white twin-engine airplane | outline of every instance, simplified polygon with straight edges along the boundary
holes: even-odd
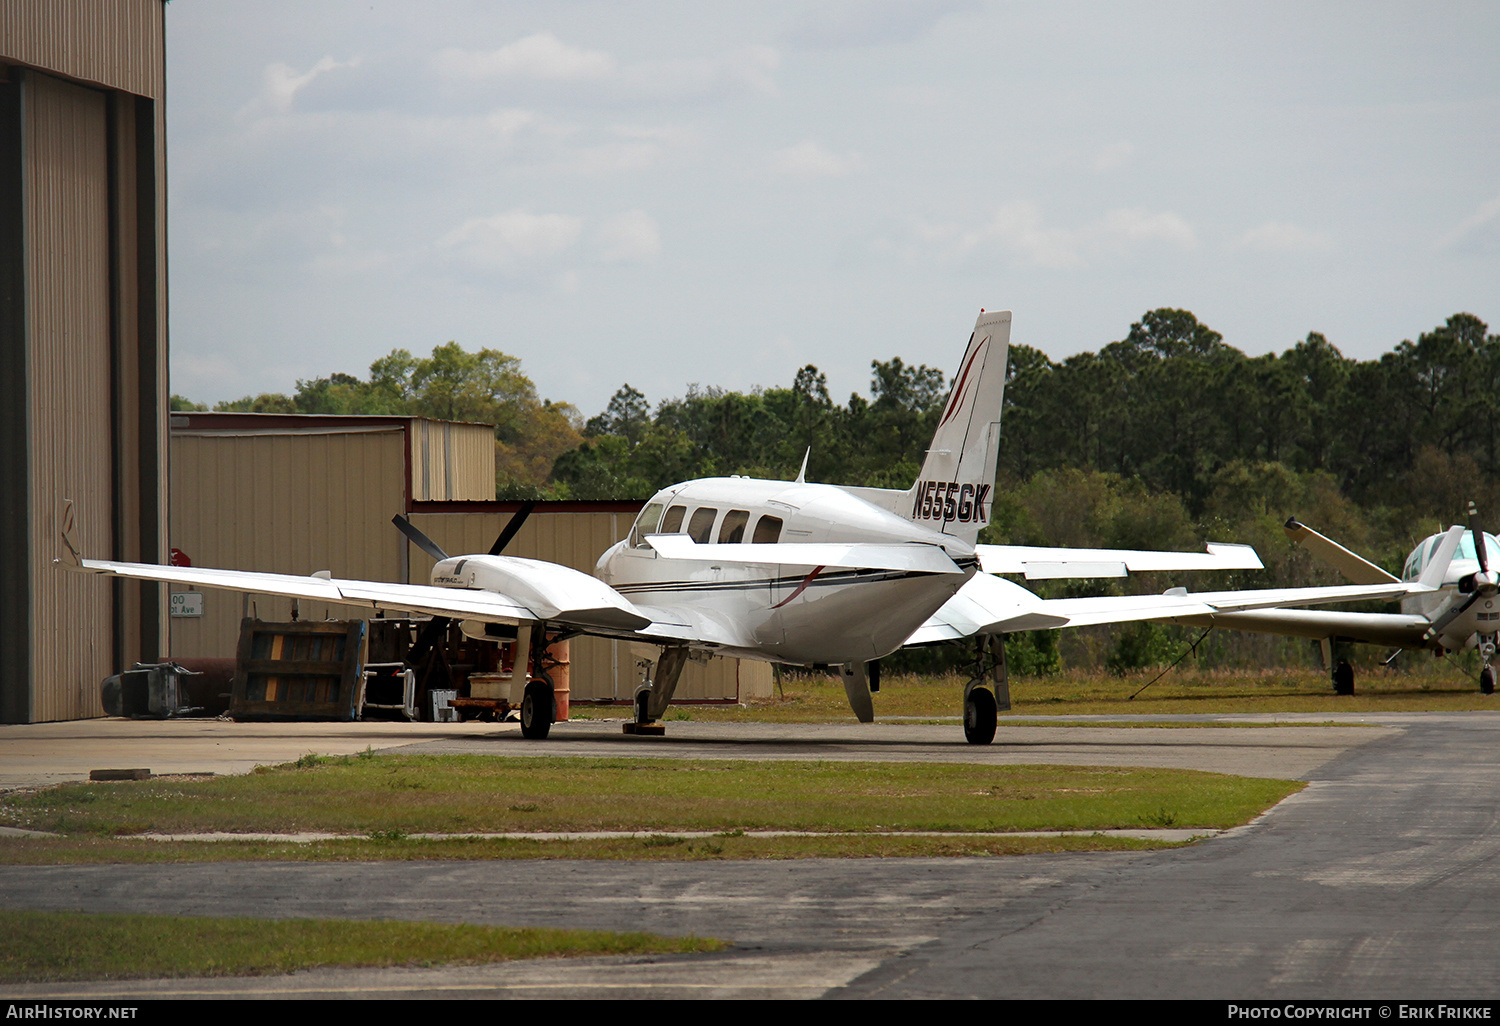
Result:
[[[600,556],[595,577],[557,564],[498,554],[519,526],[519,513],[488,554],[450,557],[401,517],[396,524],[436,560],[429,586],[112,562],[82,558],[65,525],[62,563],[67,569],[419,612],[457,620],[470,637],[513,638],[522,625],[530,627],[532,654],[558,639],[585,633],[661,645],[653,677],[636,692],[637,722],[658,720],[667,708],[686,659],[693,651],[840,669],[852,709],[861,721],[871,721],[880,659],[906,645],[979,638],[979,664],[964,693],[964,733],[971,743],[990,743],[996,728],[996,687],[1005,685],[1002,635],[1013,631],[1407,595],[1436,590],[1454,545],[1445,544],[1421,579],[1380,585],[1189,594],[1176,588],[1163,595],[1047,600],[993,574],[1022,574],[1028,579],[1123,576],[1128,572],[1260,568],[1260,560],[1249,546],[1209,544],[1204,553],[976,545],[979,530],[988,522],[996,465],[1011,313],[980,313],[917,481],[906,491],[807,483],[804,469],[792,483],[733,477],[690,481],[660,490],[643,509],[628,536]],[[551,683],[534,659],[520,712],[523,735],[546,738],[554,717]]]

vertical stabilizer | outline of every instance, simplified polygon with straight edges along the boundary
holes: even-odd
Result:
[[[972,543],[989,519],[996,468],[1011,319],[1011,311],[981,313],[961,363],[917,482],[910,489],[907,510],[910,519]]]

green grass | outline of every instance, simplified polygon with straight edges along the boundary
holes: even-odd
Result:
[[[686,838],[660,835],[618,839],[540,840],[486,838],[454,838],[437,840],[409,837],[396,842],[360,838],[304,843],[285,841],[185,842],[165,843],[139,839],[78,837],[18,840],[0,839],[0,865],[162,864],[254,861],[299,862],[442,861],[459,860],[647,860],[651,861],[780,860],[808,858],[973,857],[1073,852],[1142,851],[1182,846],[1187,842],[1087,834],[1056,836],[1025,834],[965,834],[941,838],[907,833],[826,834],[793,837],[721,836]]]
[[[1150,670],[1121,676],[1105,673],[1064,673],[1043,677],[1017,677],[1010,680],[1011,710],[1000,717],[1048,715],[1145,715],[1271,713],[1333,713],[1500,710],[1500,696],[1480,695],[1476,684],[1450,667],[1437,666],[1426,672],[1371,671],[1358,679],[1355,696],[1336,696],[1322,671],[1221,671],[1173,670],[1132,700],[1160,671]],[[849,722],[852,718],[841,682],[830,677],[785,675],[779,691],[769,699],[752,701],[740,707],[693,706],[692,719],[705,722]],[[874,699],[876,717],[939,721],[960,716],[964,679],[956,675],[942,676],[888,675]]]
[[[286,920],[0,911],[0,929],[7,940],[0,948],[0,983],[280,974],[313,968],[420,966],[459,963],[476,964],[539,957],[684,953],[723,950],[723,942],[693,937],[667,938],[641,933],[546,929],[523,929],[398,921]]]
[[[1088,831],[1158,825],[1164,809],[1179,827],[1212,829],[1241,824],[1302,786],[1296,782],[1243,778],[1184,770],[1054,766],[642,759],[508,758],[481,756],[380,755],[308,759],[238,777],[65,785],[0,796],[0,823],[65,834],[68,840],[13,840],[0,843],[0,861],[68,860],[65,849],[89,848],[121,857],[126,849],[144,848],[140,856],[153,861],[169,850],[238,848],[244,858],[279,857],[286,844],[263,842],[183,846],[125,840],[138,833],[263,832],[330,832],[351,835],[349,840],[296,847],[336,858],[639,857],[795,857],[808,854],[882,854],[890,842],[868,838],[780,839],[733,836],[751,830],[792,830],[834,835],[924,831],[973,832],[1060,830]],[[650,848],[639,839],[617,842],[428,841],[411,835],[524,831],[716,832],[730,837]]]

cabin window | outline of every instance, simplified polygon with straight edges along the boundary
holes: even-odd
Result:
[[[748,525],[749,515],[748,511],[742,510],[731,510],[726,514],[719,532],[718,541],[722,544],[734,544],[742,542],[744,538],[745,529]]]
[[[709,507],[701,507],[694,512],[690,521],[687,533],[696,544],[708,544],[711,538],[713,525],[718,513],[717,508]]]
[[[663,507],[661,503],[654,503],[647,506],[638,517],[630,536],[630,544],[634,547],[639,548],[646,547],[645,536],[656,532],[661,516]]]
[[[680,533],[682,523],[685,513],[685,505],[674,505],[667,509],[658,533],[669,534]]]
[[[764,515],[757,522],[752,539],[754,544],[769,544],[778,542],[783,523],[782,518]]]

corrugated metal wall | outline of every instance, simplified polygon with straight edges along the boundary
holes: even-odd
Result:
[[[38,532],[31,553],[32,606],[31,625],[32,666],[31,719],[39,721],[101,716],[98,682],[114,671],[113,606],[109,581],[60,573],[50,567],[58,535],[58,515],[64,499],[75,500],[79,539],[88,552],[111,552],[114,512],[112,451],[109,184],[105,93],[35,73],[27,78],[25,91],[24,184],[28,338],[27,343],[28,457],[31,474],[28,516]]]
[[[27,65],[48,69],[68,77],[151,98],[164,96],[163,7],[161,0],[0,0],[0,53]]]
[[[431,488],[433,501],[476,499],[469,487],[493,499],[493,433],[485,426],[425,421],[388,419],[361,427],[357,417],[303,417],[242,414],[180,414],[172,416],[172,543],[197,566],[300,574],[329,569],[336,577],[426,584],[433,561],[404,539],[389,520],[405,509],[406,459],[410,453],[412,494]],[[547,560],[591,573],[599,555],[628,531],[635,515],[627,512],[539,512],[532,515],[507,549],[507,554]],[[251,608],[266,621],[290,619],[290,599],[206,590],[202,616],[171,618],[173,656],[234,656],[240,618]],[[572,641],[572,690],[575,701],[629,699],[639,678],[637,658],[657,658],[658,648],[593,638]],[[770,695],[772,674],[767,663],[716,659],[688,665],[676,695],[682,699],[719,700]],[[510,513],[417,512],[410,519],[449,553],[486,552],[510,517]],[[369,617],[369,607],[316,606],[303,602],[303,618]]]
[[[89,554],[147,561],[162,559],[166,548],[164,452],[166,391],[165,144],[162,0],[0,0],[0,372],[13,400],[0,407],[0,721],[27,722],[99,715],[98,685],[103,676],[138,659],[154,659],[163,651],[164,590],[153,583],[98,582],[64,576],[50,565],[57,548],[59,507],[64,498],[75,499],[79,537]]]
[[[495,497],[494,432],[491,425],[414,419],[412,423],[412,501],[457,500],[492,501]]]
[[[405,436],[401,427],[389,425],[368,430],[258,432],[253,429],[212,431],[172,430],[170,542],[197,566],[307,575],[322,569],[344,578],[397,581],[401,578],[404,541],[389,520],[405,507]],[[175,657],[233,656],[246,604],[239,592],[205,591],[203,617],[174,617],[171,621],[171,652]],[[284,621],[290,618],[291,599],[256,595],[251,601],[262,620]],[[369,607],[312,607],[303,603],[303,617],[368,617]]]

